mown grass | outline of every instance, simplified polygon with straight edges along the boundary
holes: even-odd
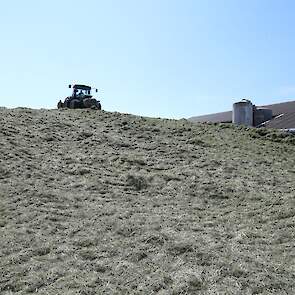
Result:
[[[138,117],[126,114],[77,110],[59,110],[0,109],[0,294],[27,294],[36,292],[40,294],[295,294],[294,248],[295,200],[294,137],[272,130],[255,129],[224,124],[194,124],[184,120],[179,121]]]

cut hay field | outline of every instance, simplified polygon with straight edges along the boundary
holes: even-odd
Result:
[[[83,110],[52,110],[10,109],[0,108],[0,294],[151,294],[295,294],[295,137],[272,131],[258,130],[221,124],[195,124],[188,121],[145,118],[125,114]]]

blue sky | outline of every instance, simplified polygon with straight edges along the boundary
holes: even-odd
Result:
[[[156,117],[180,118],[227,110],[231,108],[232,103],[241,98],[251,98],[256,105],[280,102],[295,99],[295,1],[289,0],[99,0],[52,0],[48,1],[30,0],[1,0],[0,33],[0,83],[1,87],[0,106],[14,107],[21,106],[36,108],[54,108],[58,100],[70,94],[67,84],[75,82],[89,84],[101,90],[100,95],[103,109]]]

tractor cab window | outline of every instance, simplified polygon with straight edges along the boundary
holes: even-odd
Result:
[[[76,95],[81,96],[88,95],[90,92],[90,90],[78,89],[76,89]]]

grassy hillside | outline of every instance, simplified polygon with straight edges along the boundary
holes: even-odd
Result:
[[[36,292],[40,294],[265,294],[295,294],[295,251],[294,247],[295,229],[295,136],[285,136],[276,132],[221,125],[194,124],[185,120],[169,120],[138,117],[124,114],[81,110],[53,110],[7,109],[1,108],[0,116],[0,294],[24,294]]]

